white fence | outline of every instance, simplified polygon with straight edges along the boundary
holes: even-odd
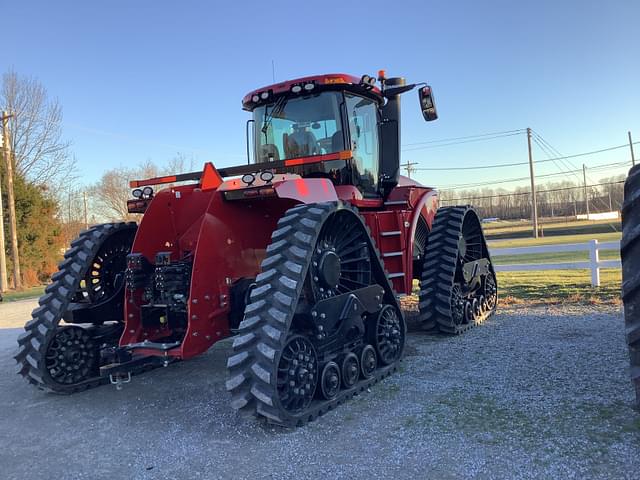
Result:
[[[605,242],[601,243],[596,240],[591,240],[587,243],[564,244],[528,247],[504,248],[490,248],[490,253],[492,257],[511,255],[519,255],[545,253],[567,252],[580,251],[589,251],[589,261],[549,263],[523,264],[495,265],[496,271],[529,271],[550,270],[573,269],[591,269],[591,286],[600,286],[600,268],[617,268],[621,266],[620,260],[609,260],[601,261],[599,258],[599,251],[604,250],[619,249],[619,241]]]

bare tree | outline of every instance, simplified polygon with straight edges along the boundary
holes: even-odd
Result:
[[[159,175],[159,169],[152,161],[148,160],[136,168],[119,167],[109,170],[104,173],[99,181],[89,189],[89,197],[91,198],[92,212],[98,216],[106,220],[125,220],[127,221],[136,219],[138,215],[128,213],[127,208],[127,200],[131,198],[131,189],[128,184],[130,180],[154,177]]]
[[[70,142],[62,140],[62,108],[57,99],[50,99],[44,86],[34,78],[19,76],[11,70],[3,75],[2,89],[0,93],[0,106],[14,115],[9,122],[12,147],[14,153],[16,173],[35,184],[46,184],[53,192],[57,192],[61,186],[72,182],[75,178],[75,160],[69,153]]]

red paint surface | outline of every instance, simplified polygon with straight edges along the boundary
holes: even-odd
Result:
[[[279,198],[288,198],[303,203],[317,203],[321,202],[334,201],[338,200],[335,189],[332,183],[326,179],[318,178],[311,178],[288,180],[273,184]]]
[[[389,273],[404,272],[405,276],[392,280],[397,293],[411,292],[413,238],[419,215],[423,215],[430,229],[437,207],[437,195],[434,190],[411,183],[400,186],[393,190],[388,200],[395,203],[386,207],[380,199],[366,199],[352,186],[334,186],[330,180],[322,178],[302,178],[284,175],[272,184],[277,196],[229,201],[224,198],[224,191],[247,188],[227,182],[214,186],[217,182],[215,169],[212,165],[208,174],[206,166],[202,184],[175,187],[159,191],[152,200],[140,224],[131,253],[141,253],[153,264],[157,252],[170,252],[172,261],[191,258],[193,262],[188,308],[188,328],[181,346],[168,352],[168,356],[187,359],[205,351],[215,342],[229,335],[228,319],[230,286],[241,278],[253,278],[260,272],[260,265],[278,220],[286,210],[298,203],[317,203],[341,199],[357,206],[370,229],[372,237],[382,254],[399,251],[403,255],[382,258]],[[167,328],[145,327],[141,324],[140,308],[143,302],[141,291],[127,291],[124,311],[126,324],[119,344],[123,345],[162,338],[171,333]],[[382,237],[382,232],[401,231],[400,236]],[[163,355],[147,348],[136,353]]]

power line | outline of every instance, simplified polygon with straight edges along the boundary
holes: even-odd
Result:
[[[414,168],[413,171],[448,171],[471,170],[475,170],[496,168],[517,166],[528,165],[529,162],[515,162],[513,163],[506,163],[487,165],[480,165],[461,167],[430,167]],[[555,157],[534,161],[534,164],[560,161],[565,159],[596,154],[623,148],[628,148],[628,144],[617,146],[588,152],[584,152],[568,156],[563,156],[559,152],[552,154],[557,156]],[[549,158],[548,149],[546,151],[535,138],[537,134],[534,132],[534,140],[543,150]],[[639,142],[634,142],[634,144],[640,144],[640,140]],[[574,165],[573,168],[577,168]]]
[[[454,142],[431,145],[422,146],[411,148],[404,148],[401,150],[406,152],[422,150],[436,148],[454,145],[470,143],[495,139],[514,136],[523,134],[519,132],[517,133],[505,134],[501,135],[472,139]]]
[[[454,201],[467,200],[471,199],[476,200],[494,198],[517,196],[528,195],[531,194],[530,190],[525,192],[515,192],[503,194],[490,195],[486,196],[471,196],[442,200],[447,202]],[[539,190],[538,194],[539,193],[542,195],[546,193],[550,193],[569,190],[580,189],[584,187],[580,186],[574,186],[572,187],[566,187],[553,189],[543,190]],[[587,188],[589,188],[610,185],[620,184],[625,182],[625,180],[613,182],[606,182],[597,184],[587,185]]]
[[[429,144],[435,143],[455,141],[459,140],[463,140],[473,138],[491,136],[504,134],[515,133],[521,133],[525,131],[525,129],[517,129],[513,130],[504,131],[481,134],[471,135],[459,137],[452,137],[443,139],[426,141],[423,142],[407,143],[402,146],[409,146]]]
[[[520,177],[494,181],[450,185],[445,187],[450,189],[475,187],[489,185],[509,183],[526,180],[530,177]],[[575,169],[540,175],[536,175],[536,178],[545,178],[562,175],[573,174],[576,172],[581,172],[583,169]],[[616,163],[603,164],[597,165],[589,168],[593,170],[618,166],[618,167],[626,165],[627,162],[614,162]]]
[[[584,190],[584,198],[586,206],[587,214],[589,214],[589,203],[587,188],[587,179],[586,168],[584,164],[582,166]],[[544,144],[550,149],[552,153],[558,155],[563,155],[547,141],[538,133],[536,131],[536,134],[540,141]],[[559,159],[564,165],[568,164],[575,169],[577,167],[569,160],[564,160],[573,157],[571,156],[566,156],[563,158]],[[600,199],[595,199],[606,209],[607,207],[604,202]],[[571,173],[578,178],[578,184],[580,179],[575,171],[569,171],[566,173]],[[618,229],[610,223],[610,227],[615,231]],[[597,169],[598,165],[594,167],[590,167],[590,169]],[[624,162],[625,166],[628,162]],[[589,181],[593,181],[590,177]],[[560,167],[558,168],[561,170],[563,169]]]

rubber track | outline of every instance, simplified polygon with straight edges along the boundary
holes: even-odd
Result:
[[[233,351],[228,359],[227,366],[229,374],[226,386],[232,397],[231,406],[244,414],[264,417],[272,423],[290,427],[302,425],[331,409],[396,370],[398,362],[384,368],[380,368],[372,378],[360,381],[352,388],[340,392],[336,399],[329,401],[314,400],[308,410],[300,414],[293,415],[279,408],[276,387],[277,367],[280,353],[285,344],[291,323],[304,282],[315,244],[323,224],[331,214],[342,208],[351,210],[357,215],[357,209],[341,202],[332,202],[308,205],[300,205],[288,210],[279,221],[276,229],[272,234],[272,242],[267,248],[267,254],[261,265],[261,272],[256,278],[256,286],[252,291],[249,304],[245,307],[245,315],[233,344]],[[384,279],[385,303],[392,303],[401,312],[378,251],[369,236],[371,252],[375,252],[379,266],[371,265]]]
[[[52,283],[45,288],[45,293],[39,298],[39,307],[33,310],[31,320],[26,323],[24,332],[18,338],[18,351],[14,358],[18,364],[17,373],[23,376],[30,383],[42,390],[52,393],[69,394],[99,385],[109,379],[98,377],[73,385],[62,385],[51,380],[46,370],[45,357],[48,345],[55,333],[62,316],[79,287],[81,282],[106,239],[115,233],[126,229],[135,228],[135,221],[97,225],[80,233],[79,237],[72,242],[70,247],[64,255],[64,260],[60,263],[58,272],[52,275]]]
[[[630,357],[630,367],[631,379],[635,386],[637,404],[640,408],[640,164],[631,169],[624,187],[624,201],[622,211],[622,223],[623,233],[621,243],[622,275],[623,276],[622,295],[624,306],[626,334]]]
[[[495,311],[488,312],[475,322],[459,325],[455,325],[451,317],[450,302],[456,268],[459,238],[462,234],[462,227],[464,219],[467,214],[477,215],[471,206],[452,206],[438,208],[428,239],[420,285],[418,320],[422,329],[430,333],[442,332],[452,334],[460,334],[489,318]],[[483,235],[486,251],[488,251]]]

